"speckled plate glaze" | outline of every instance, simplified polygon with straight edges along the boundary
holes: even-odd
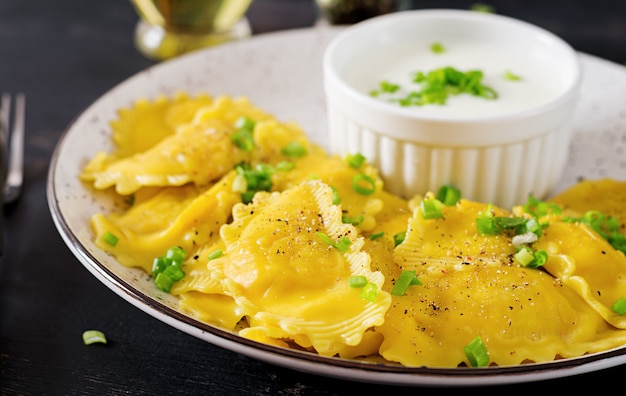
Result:
[[[109,122],[116,118],[118,108],[131,106],[139,97],[153,98],[160,94],[169,95],[182,90],[192,93],[205,92],[214,95],[248,96],[255,104],[285,121],[296,120],[317,143],[325,145],[326,124],[321,62],[324,49],[340,28],[320,27],[260,35],[248,40],[198,52],[152,67],[130,78],[103,95],[74,120],[59,142],[51,162],[47,190],[49,207],[55,224],[65,243],[82,264],[98,279],[120,296],[144,312],[184,332],[218,346],[270,363],[324,376],[381,384],[443,386],[449,387],[506,384],[570,376],[602,369],[626,363],[626,347],[583,357],[547,363],[518,366],[457,369],[410,368],[323,357],[308,353],[269,346],[244,339],[230,332],[198,321],[178,311],[176,298],[157,291],[148,275],[139,270],[125,267],[94,245],[88,219],[93,213],[111,210],[115,203],[102,194],[93,192],[79,181],[78,174],[88,160],[99,150],[111,150]],[[607,177],[626,179],[626,67],[580,53],[584,74],[581,100],[574,120],[575,130],[567,169],[557,190],[562,190],[582,177],[592,178]]]

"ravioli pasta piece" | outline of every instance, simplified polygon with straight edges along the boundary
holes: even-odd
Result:
[[[191,253],[196,247],[209,243],[219,236],[219,228],[229,220],[231,210],[234,204],[240,201],[240,195],[234,192],[232,188],[235,172],[231,171],[223,180],[204,191],[200,191],[192,185],[181,187],[164,189],[145,201],[137,203],[121,214],[113,213],[108,215],[96,214],[91,218],[91,225],[95,233],[95,242],[98,247],[114,255],[122,265],[142,268],[150,274],[153,259],[162,255],[172,246],[179,246]],[[104,236],[109,231],[120,239],[114,247],[104,242]]]
[[[211,262],[223,280],[224,293],[231,296],[244,311],[250,327],[241,331],[242,336],[257,339],[269,337],[278,340],[291,340],[301,347],[313,349],[322,355],[333,355],[341,353],[345,346],[356,346],[362,342],[365,331],[382,323],[390,301],[390,295],[382,289],[384,278],[380,272],[371,272],[371,257],[362,250],[364,242],[352,225],[341,223],[341,207],[332,204],[332,189],[320,181],[308,181],[280,193],[257,193],[251,205],[237,204],[233,211],[233,222],[222,227],[221,233],[226,249],[223,256]],[[379,290],[373,302],[361,298],[361,289],[349,287],[348,279],[354,275],[363,275]],[[317,232],[321,232],[336,241],[346,237],[351,243],[345,253],[321,239]]]
[[[117,118],[110,123],[113,133],[112,139],[117,149],[111,154],[115,158],[122,158],[146,151],[168,136],[174,134],[177,128],[192,121],[198,109],[213,104],[213,98],[205,94],[201,94],[196,97],[190,97],[185,93],[176,93],[171,99],[164,95],[158,96],[155,100],[151,101],[144,99],[137,100],[132,107],[119,109]]]
[[[601,334],[611,334],[612,328],[583,301],[573,289],[541,270],[521,267],[512,260],[515,249],[507,235],[479,235],[474,222],[478,214],[487,209],[487,205],[462,199],[457,205],[443,208],[444,219],[426,220],[417,209],[410,221],[405,241],[394,251],[396,263],[404,270],[414,270],[423,285],[410,286],[404,296],[394,297],[385,323],[375,329],[385,336],[379,352],[384,358],[410,366],[451,367],[469,364],[462,348],[478,335],[488,347],[491,362],[500,365],[513,365],[528,362],[551,361],[558,357],[578,356],[599,348],[594,343]],[[508,216],[510,212],[494,207],[496,216]],[[614,345],[624,340],[622,333],[613,340]]]
[[[118,194],[125,195],[132,194],[140,188],[146,186],[179,186],[189,183],[193,183],[200,187],[205,186],[218,179],[232,169],[234,165],[246,158],[246,153],[238,149],[233,143],[231,137],[235,126],[216,120],[211,120],[201,124],[189,124],[182,128],[174,135],[167,137],[148,151],[108,164],[104,162],[104,168],[98,169],[88,166],[83,176],[83,180],[93,180],[95,189],[104,189],[114,186]]]
[[[548,261],[543,267],[554,276],[573,289],[594,309],[607,321],[618,328],[626,329],[626,317],[615,313],[610,306],[622,297],[626,297],[626,256],[621,252],[616,250],[605,240],[584,224],[578,223],[566,223],[553,219],[544,231],[542,236],[534,245],[535,249],[544,250],[548,253]]]
[[[559,357],[575,357],[609,346],[616,346],[626,341],[626,333],[615,331],[567,286],[561,284],[546,272],[495,262],[465,264],[461,258],[441,264],[439,260],[433,265],[425,265],[416,269],[422,286],[410,286],[405,296],[394,297],[384,325],[375,328],[385,337],[379,353],[387,359],[408,366],[445,367],[470,366],[463,347],[479,335],[489,351],[490,362],[502,366],[551,361]]]
[[[606,178],[595,180],[584,180],[576,184],[552,198],[550,201],[558,204],[569,210],[577,212],[580,215],[590,210],[598,210],[606,215],[616,217],[622,226],[623,232],[626,232],[626,211],[623,206],[626,201],[626,181],[620,181]]]

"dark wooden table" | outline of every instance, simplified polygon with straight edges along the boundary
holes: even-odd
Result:
[[[133,46],[132,37],[137,17],[128,0],[84,1],[75,0],[1,0],[0,5],[0,91],[27,93],[27,138],[24,194],[17,203],[5,207],[5,244],[0,263],[0,394],[13,395],[121,394],[144,395],[188,394],[243,395],[320,395],[403,392],[408,390],[321,377],[267,364],[208,344],[162,323],[127,303],[94,278],[75,258],[61,240],[50,218],[45,193],[49,159],[59,138],[73,118],[109,89],[139,71],[155,63],[140,56]],[[562,36],[578,50],[622,64],[626,61],[626,2],[622,0],[501,0],[488,2],[499,12],[538,24]],[[312,0],[255,0],[248,14],[254,34],[313,26],[317,17]],[[490,388],[498,392],[516,390],[527,391],[581,387],[585,384],[601,384],[601,389],[621,386],[626,367],[616,367],[574,377]],[[93,327],[105,330],[112,342],[104,347],[86,347],[81,340],[82,330]],[[416,1],[413,8],[453,7],[469,8],[473,1]]]

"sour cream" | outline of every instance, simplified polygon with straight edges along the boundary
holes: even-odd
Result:
[[[402,98],[412,91],[419,91],[422,85],[412,82],[416,72],[427,73],[436,69],[449,66],[461,71],[479,70],[483,72],[483,84],[492,88],[498,93],[498,99],[491,100],[467,94],[451,96],[444,105],[431,104],[427,105],[405,107],[419,113],[430,116],[440,116],[465,118],[506,115],[539,106],[552,100],[563,92],[565,81],[559,77],[559,71],[546,59],[537,54],[528,53],[494,44],[471,41],[456,40],[452,41],[438,41],[444,48],[444,52],[435,52],[430,48],[434,42],[406,43],[383,49],[375,61],[370,61],[366,67],[360,68],[361,72],[353,77],[353,85],[364,93],[368,93],[378,88],[381,80],[400,85],[400,89],[393,94],[380,94],[377,99],[388,102],[393,98]],[[509,73],[518,76],[520,80],[513,80],[505,76]],[[401,106],[395,102],[393,106]]]

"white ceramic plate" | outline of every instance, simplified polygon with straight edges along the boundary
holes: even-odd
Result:
[[[94,196],[78,179],[78,174],[88,160],[98,151],[111,149],[109,122],[116,118],[117,109],[132,105],[135,100],[184,90],[192,94],[200,91],[215,95],[249,96],[253,103],[285,121],[295,120],[306,130],[314,141],[325,146],[325,105],[322,88],[321,63],[324,48],[339,28],[320,27],[261,35],[249,40],[199,52],[157,65],[134,76],[105,94],[79,115],[61,139],[52,158],[47,189],[48,201],[54,222],[64,241],[79,260],[92,274],[112,290],[138,308],[173,327],[218,346],[270,363],[316,374],[358,381],[400,385],[471,386],[512,383],[563,377],[602,369],[626,363],[626,347],[603,353],[549,363],[500,368],[436,369],[389,366],[332,358],[260,344],[190,318],[177,311],[175,298],[159,292],[145,273],[121,265],[94,245],[89,225],[89,216],[111,207],[112,203],[103,196]],[[626,67],[580,53],[584,73],[582,99],[574,121],[576,126],[568,167],[559,186],[560,190],[576,182],[579,177],[597,178],[608,176],[626,180]]]

